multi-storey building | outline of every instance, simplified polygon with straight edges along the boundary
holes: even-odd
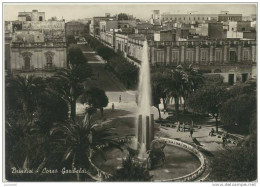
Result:
[[[162,14],[161,16],[161,20],[162,22],[167,21],[173,21],[181,23],[190,24],[201,23],[212,20],[217,20],[218,16],[217,14]]]
[[[49,75],[57,69],[66,67],[66,59],[67,55],[66,51],[65,32],[65,20],[55,21],[45,21],[44,13],[39,14],[38,17],[33,14],[38,11],[34,10],[31,15],[31,21],[21,21],[22,28],[18,30],[12,28],[10,47],[10,70],[12,74],[21,73],[30,73],[43,75]],[[29,16],[30,15],[27,11],[26,15]],[[42,16],[42,18],[39,17]]]
[[[213,74],[218,74],[224,76],[224,81],[233,84],[238,81],[243,81],[256,76],[256,40],[223,39],[221,40],[186,41],[149,41],[149,60],[152,66],[160,66],[173,67],[182,64],[192,64],[200,68],[202,71]],[[144,35],[129,35],[115,34],[115,50],[120,51],[131,60],[140,63],[142,58],[142,48],[145,37]]]
[[[81,36],[85,34],[85,29],[86,25],[80,22],[75,21],[71,21],[66,23],[65,24],[66,36]]]
[[[226,13],[222,14],[218,14],[218,20],[219,22],[224,21],[224,22],[229,21],[242,21],[242,14],[231,14]]]
[[[106,16],[104,17],[93,17],[90,24],[90,35],[94,36],[95,37],[99,37],[100,33],[100,21],[116,20],[116,17],[110,17],[110,14],[106,14]]]

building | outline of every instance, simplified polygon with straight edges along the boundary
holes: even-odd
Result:
[[[85,24],[75,21],[73,21],[65,23],[66,37],[69,36],[80,36],[85,35]]]
[[[204,40],[187,41],[148,41],[149,45],[149,61],[153,67],[163,66],[170,67],[175,67],[181,64],[192,64],[200,68],[203,72],[207,72],[210,74],[217,74],[224,77],[224,82],[228,82],[230,84],[243,81],[256,76],[256,40],[224,39],[214,40],[208,39]],[[145,35],[136,34],[132,35],[115,34],[114,39],[114,49],[121,52],[131,61],[137,63],[141,63],[143,42],[145,39]]]
[[[110,14],[107,13],[105,17],[93,17],[92,19],[89,28],[90,26],[89,30],[90,28],[90,35],[91,35],[95,37],[99,37],[100,33],[100,21],[116,20],[116,17],[111,17]]]
[[[19,12],[18,15],[18,20],[21,21],[45,21],[45,12],[38,12],[38,10],[32,10],[32,12]]]
[[[190,24],[203,23],[208,21],[217,20],[218,16],[217,14],[171,14],[165,13],[161,15],[161,20],[162,22],[167,21],[173,21],[181,23]]]
[[[210,39],[221,39],[225,38],[223,23],[215,22],[217,23],[208,23],[208,35]]]
[[[155,31],[154,34],[154,41],[176,41],[176,30],[170,29],[171,30],[167,30]]]
[[[39,12],[35,10],[30,14],[26,12],[27,17],[31,15],[31,21],[21,21],[22,29],[12,29],[12,37],[10,45],[10,72],[13,74],[21,74],[25,73],[38,74],[42,76],[49,75],[53,73],[57,69],[66,67],[67,48],[65,40],[65,20],[49,21],[45,21],[45,15],[42,11],[40,14],[35,14]],[[18,18],[20,18],[21,16],[20,12]]]
[[[152,15],[151,16],[150,23],[154,25],[161,25],[161,21],[160,10],[152,10]]]
[[[242,21],[242,14],[230,14],[226,12],[227,13],[222,14],[218,14],[218,21],[220,22],[224,21],[222,22],[231,21]]]

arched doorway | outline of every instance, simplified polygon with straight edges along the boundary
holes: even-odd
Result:
[[[25,70],[30,70],[30,68],[31,60],[29,56],[25,56],[24,59],[24,66]]]

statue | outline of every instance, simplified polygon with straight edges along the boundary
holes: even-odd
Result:
[[[157,166],[161,166],[164,165],[165,161],[165,156],[164,151],[163,151],[166,145],[166,142],[161,143],[161,142],[157,140],[153,140],[151,143],[151,147],[150,150],[147,151],[148,156],[147,161],[147,169],[151,169]]]

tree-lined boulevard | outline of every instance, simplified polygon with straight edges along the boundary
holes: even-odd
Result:
[[[69,44],[67,68],[59,71],[53,76],[44,78],[31,75],[7,77],[5,85],[6,91],[5,95],[6,163],[6,179],[13,181],[86,181],[93,180],[89,171],[90,165],[88,158],[95,152],[102,155],[103,150],[98,146],[105,143],[114,148],[122,149],[120,144],[110,138],[136,133],[134,129],[137,106],[136,98],[138,94],[135,90],[138,82],[138,67],[128,61],[125,57],[102,44],[90,35],[86,37],[88,44]],[[210,170],[208,181],[252,181],[256,179],[256,133],[257,129],[256,114],[256,80],[250,80],[233,86],[227,85],[220,77],[208,78],[195,66],[183,64],[172,68],[151,68],[152,88],[152,112],[155,116],[156,124],[156,135],[163,137],[175,138],[196,146],[198,141],[201,148],[210,154],[206,155]],[[148,181],[152,179],[144,168],[139,165],[134,165],[129,158],[123,164],[122,168],[115,174],[117,180],[125,181],[129,180]],[[62,170],[64,167],[69,169],[78,168],[87,169],[88,173],[64,174],[57,173],[50,175],[41,173],[45,168]],[[31,169],[36,172],[32,174],[12,174],[12,168]],[[178,131],[178,123],[187,127],[186,132]],[[194,132],[193,137],[189,137],[191,128]],[[213,127],[215,136],[209,135]],[[135,170],[139,174],[127,173]],[[88,58],[92,60],[88,64]]]

